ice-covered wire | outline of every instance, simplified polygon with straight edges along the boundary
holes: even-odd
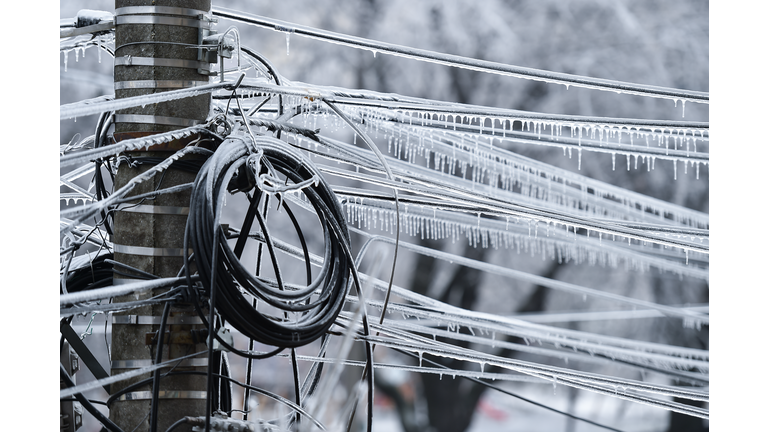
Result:
[[[226,88],[233,83],[228,82],[212,83],[189,88],[165,91],[158,93],[109,100],[101,96],[93,99],[89,99],[60,106],[60,120],[70,119],[79,117],[83,117],[109,111],[115,111],[132,107],[148,105],[196,96],[209,93]]]
[[[495,385],[489,383],[478,378],[470,376],[464,376],[464,378],[486,387],[521,400],[525,402],[574,419],[578,421],[584,422],[595,426],[601,428],[617,432],[621,432],[622,431],[596,422],[564,411],[558,410],[548,405],[543,404],[524,397]],[[450,368],[430,359],[423,358],[419,358],[420,361],[424,361],[437,367],[441,370],[450,370]],[[408,351],[398,349],[397,351],[401,353],[412,357],[416,357],[416,354]]]
[[[656,310],[667,316],[671,316],[696,320],[705,323],[709,323],[709,316],[701,313],[686,309],[672,307],[619,295],[570,283],[547,278],[517,270],[480,261],[409,243],[401,243],[401,247],[456,264],[478,269],[490,273],[514,278],[550,288],[606,299],[641,307]],[[383,236],[375,236],[379,241],[392,244],[394,240]],[[370,234],[352,228],[352,230],[368,235]]]
[[[512,123],[521,119],[491,118],[492,127],[484,126],[485,118],[479,119],[479,125],[452,122],[431,118],[415,118],[397,113],[385,116],[383,112],[378,116],[366,116],[365,120],[389,131],[392,136],[410,135],[419,140],[436,141],[434,132],[442,132],[444,139],[449,139],[455,142],[467,140],[468,144],[481,138],[491,142],[496,138],[503,147],[509,144],[542,145],[570,149],[613,154],[630,155],[637,157],[677,160],[692,163],[709,163],[709,154],[676,147],[686,144],[690,147],[690,142],[695,138],[705,142],[709,139],[696,137],[697,129],[691,128],[692,124],[680,124],[681,128],[657,128],[647,124],[631,124],[588,126],[571,121],[564,124],[558,121],[537,119],[530,122],[538,132],[528,132],[512,130]],[[644,137],[651,136],[659,145],[655,147],[639,145]],[[459,115],[452,113],[447,114],[439,113],[437,117],[458,119]],[[571,136],[561,134],[563,125],[572,130]],[[593,130],[599,131],[599,139],[588,137]],[[611,133],[620,137],[615,144],[609,140]],[[618,142],[625,136],[630,139],[628,143]],[[670,137],[675,145],[674,149],[669,148]],[[550,134],[544,132],[547,126],[552,130]],[[523,120],[523,129],[530,124]],[[483,147],[491,147],[482,140]],[[663,148],[659,146],[663,141],[667,143]],[[499,128],[494,125],[495,121],[500,123]],[[638,145],[632,145],[636,138]],[[622,118],[623,123],[630,123]]]
[[[547,326],[540,326],[511,317],[505,318],[459,309],[393,285],[394,293],[421,306],[411,307],[395,304],[391,307],[394,311],[434,322],[442,322],[452,326],[476,327],[480,332],[508,334],[533,340],[542,340],[554,345],[599,355],[618,360],[627,359],[642,365],[658,364],[667,369],[671,367],[708,368],[708,363],[686,358],[706,358],[708,353],[697,350],[689,350],[661,345],[608,337]],[[288,253],[298,257],[301,252],[279,241],[276,245]],[[373,280],[373,286],[383,291],[387,290],[387,283],[383,281]],[[462,257],[446,253],[444,259],[453,261]],[[683,377],[682,378],[701,380],[706,378],[700,374]],[[370,300],[369,304],[381,309],[382,303]],[[313,263],[321,263],[320,257],[312,257]],[[528,352],[534,349],[523,346],[519,349]],[[462,264],[472,267],[472,262],[463,262]],[[491,346],[500,342],[490,341]],[[476,343],[482,340],[473,338]],[[367,280],[372,280],[367,276],[363,276]],[[351,297],[348,301],[357,301]],[[365,246],[360,252],[366,251]]]
[[[170,367],[182,361],[205,353],[205,351],[195,353],[175,358],[164,362],[114,375],[101,379],[87,382],[76,386],[60,390],[60,398],[64,398],[83,393],[90,390],[101,387],[105,385],[123,381],[128,379],[148,373],[161,368]]]
[[[317,165],[321,171],[341,177],[353,179],[390,188],[397,188],[402,191],[462,204],[476,206],[478,213],[488,212],[501,214],[514,218],[521,218],[535,222],[542,222],[546,224],[557,224],[604,235],[610,235],[641,242],[647,242],[669,247],[673,247],[696,252],[709,253],[709,246],[697,242],[670,238],[666,236],[653,234],[643,230],[631,229],[618,224],[598,221],[593,219],[570,214],[564,211],[535,207],[531,205],[522,205],[492,197],[479,196],[468,189],[464,189],[458,186],[441,182],[433,178],[424,178],[408,177],[409,183],[392,181],[378,177],[361,173],[356,173],[330,166]]]
[[[113,286],[60,295],[60,306],[98,300],[156,289],[169,287],[188,280],[183,277],[170,277],[144,281],[136,282],[128,284]]]
[[[554,114],[445,102],[435,100],[411,98],[398,95],[390,95],[371,92],[361,92],[353,93],[349,90],[332,87],[296,84],[279,86],[267,83],[263,80],[246,79],[241,86],[241,91],[264,95],[282,95],[303,98],[309,101],[321,100],[333,102],[340,105],[384,109],[394,112],[399,111],[406,115],[411,114],[423,115],[425,119],[441,115],[456,119],[481,118],[507,121],[510,126],[513,122],[528,123],[543,122],[572,127],[591,128],[617,128],[651,130],[686,130],[698,133],[708,133],[709,126],[707,122],[680,121],[645,119],[617,118],[594,116],[585,116]],[[417,117],[413,121],[422,119]]]
[[[106,209],[118,199],[123,198],[140,183],[148,180],[167,169],[175,162],[185,156],[191,154],[198,154],[206,156],[210,155],[211,151],[200,147],[185,147],[170,156],[162,162],[156,165],[143,173],[136,176],[130,180],[122,187],[107,198],[101,201],[96,202],[91,205],[83,206],[72,209],[61,211],[60,217],[72,217],[72,222],[66,226],[60,229],[60,233],[69,230],[77,223],[92,216],[97,213]]]
[[[542,326],[512,317],[501,317],[457,308],[393,285],[392,290],[396,295],[422,306],[416,307],[392,306],[394,310],[406,314],[455,326],[475,327],[488,333],[508,334],[535,340],[543,340],[556,345],[617,358],[633,358],[644,364],[655,362],[659,364],[702,367],[701,362],[690,362],[684,357],[699,358],[708,358],[706,351],[685,349],[663,345],[613,338],[547,326]],[[442,260],[453,262],[458,260],[461,265],[511,277],[515,275],[506,272],[506,268],[467,259],[461,256],[409,244],[402,243],[403,247],[411,249],[415,252],[428,254]],[[392,239],[380,236],[374,236],[350,226],[351,231],[371,237],[361,250],[358,259],[360,260],[374,240],[392,244]],[[307,256],[299,249],[279,240],[275,240],[275,247],[298,258]],[[547,279],[539,277],[533,283],[554,288],[561,282],[552,280],[552,284],[547,283]],[[387,281],[373,280],[372,286],[386,292],[388,285]],[[322,257],[310,254],[309,258],[314,265],[322,265]],[[370,299],[370,304],[381,308],[381,304]],[[631,348],[632,352],[610,347]],[[370,276],[361,275],[364,279],[371,280]],[[695,317],[702,318],[707,316],[699,314]],[[524,277],[535,276],[521,273]],[[257,234],[253,234],[258,239],[262,238]],[[653,353],[664,354],[660,357]],[[670,312],[679,308],[670,308]]]
[[[622,260],[633,268],[644,270],[654,268],[706,281],[709,277],[707,255],[697,254],[690,257],[687,264],[685,254],[659,253],[663,250],[650,245],[643,246],[616,241],[603,241],[599,236],[576,234],[572,230],[559,227],[534,227],[539,235],[532,234],[530,225],[512,220],[502,214],[484,213],[479,218],[476,208],[418,198],[401,198],[401,206],[406,208],[401,217],[405,233],[418,237],[430,239],[450,238],[457,241],[462,235],[473,245],[521,250],[522,245],[561,262],[592,263],[608,266],[616,266]],[[392,199],[379,193],[368,193],[339,188],[336,192],[347,211],[349,224],[370,232],[377,231],[390,232],[395,216]],[[708,234],[701,234],[695,230],[679,229],[667,234],[687,238],[693,237],[708,239]],[[666,227],[647,226],[642,228],[654,233],[665,233]]]
[[[482,366],[491,365],[535,376],[539,376],[554,382],[560,382],[573,387],[589,390],[627,400],[708,419],[708,410],[693,407],[679,403],[671,402],[629,392],[626,390],[654,393],[666,396],[678,396],[699,399],[699,392],[693,392],[678,388],[672,389],[661,386],[578,371],[499,357],[453,346],[448,344],[406,333],[400,333],[398,338],[373,336],[359,337],[361,341],[367,340],[387,347],[400,349],[478,363]],[[374,325],[379,332],[392,333],[392,329]],[[614,391],[607,391],[610,386]]]
[[[103,304],[95,304],[83,306],[76,306],[69,308],[60,309],[60,317],[71,316],[89,312],[121,312],[144,306],[156,304],[166,304],[178,301],[180,297],[176,296],[177,297],[165,298],[156,298],[138,301]]]
[[[212,11],[215,16],[275,30],[312,38],[337,44],[399,56],[412,59],[495,74],[511,76],[564,85],[652,97],[701,103],[709,103],[709,93],[660,87],[587,77],[509,65],[398,45],[327,31],[229,9],[213,5]]]
[[[370,149],[374,152],[381,164],[389,179],[394,182],[395,178],[386,160],[374,142],[334,104],[326,100],[325,103],[354,130],[355,133],[363,139]],[[398,197],[398,189],[392,188],[396,211],[395,244],[390,275],[390,287],[394,279],[396,265],[397,261],[398,247],[400,239],[400,219]],[[379,321],[380,325],[383,321],[390,296],[390,290],[387,290],[385,297],[384,306]]]

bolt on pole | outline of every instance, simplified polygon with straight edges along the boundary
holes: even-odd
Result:
[[[115,58],[114,73],[115,97],[119,99],[206,84],[209,79],[205,72],[211,66],[200,58],[199,50],[193,48],[200,43],[210,25],[211,0],[115,0]],[[113,241],[116,261],[159,277],[176,277],[183,266],[183,241],[190,195],[188,191],[160,195],[151,200],[136,201],[134,208],[114,213]],[[156,304],[113,315],[112,330],[111,375],[152,364],[156,360],[157,341],[164,304]],[[142,137],[203,123],[210,112],[211,95],[205,95],[116,111],[115,117],[114,141]],[[182,374],[186,371],[207,372],[207,355],[203,354],[172,368],[175,374],[161,377],[156,430],[163,431],[182,417],[206,415],[206,376],[197,374]],[[167,319],[162,354],[163,361],[206,350],[204,328],[192,305],[174,304]],[[149,384],[130,389],[111,405],[109,418],[126,431],[149,431],[153,387]],[[145,151],[127,153],[128,160],[121,160],[114,183],[116,189],[198,137],[194,136],[151,147]],[[140,185],[132,192],[136,195],[194,181],[197,173],[188,169],[175,169],[169,170]],[[114,284],[130,282],[147,277],[139,272],[115,265]],[[112,385],[113,393],[152,377],[148,374]],[[165,290],[158,290],[139,296],[145,299],[160,294]],[[182,425],[176,431],[190,431],[192,426]],[[115,301],[137,300],[136,294]],[[180,160],[194,163],[193,155]],[[160,369],[163,374],[171,369]]]

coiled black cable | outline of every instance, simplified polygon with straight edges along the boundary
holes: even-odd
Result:
[[[331,188],[304,157],[280,141],[260,136],[256,142],[261,156],[257,156],[243,139],[227,139],[206,163],[198,175],[191,196],[187,233],[194,255],[194,259],[206,292],[211,294],[211,278],[215,278],[216,301],[214,306],[224,320],[245,335],[261,343],[281,348],[290,348],[305,345],[322,336],[333,323],[343,305],[349,278],[351,264],[339,242],[349,243],[349,235],[341,208]],[[262,175],[265,171],[247,173],[256,165],[266,167],[268,163],[276,174],[284,175],[286,183],[298,184],[311,180],[313,184],[304,186],[302,191],[317,213],[324,232],[325,245],[324,264],[316,278],[304,288],[290,290],[282,282],[267,227],[259,212],[248,212],[248,217],[255,217],[262,231],[275,268],[278,287],[250,273],[240,262],[237,255],[227,243],[225,234],[218,227],[223,197],[236,171],[240,170],[240,175]],[[268,316],[258,311],[240,289],[283,312],[297,314],[296,319],[289,322],[283,317]],[[212,264],[214,247],[218,249],[215,270]],[[332,229],[329,222],[332,218],[335,222]]]

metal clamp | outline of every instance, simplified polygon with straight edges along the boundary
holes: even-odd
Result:
[[[188,127],[204,123],[204,120],[191,119],[163,116],[129,114],[128,114],[115,114],[115,123],[129,123],[152,124]]]
[[[189,215],[189,207],[171,206],[140,205],[132,206],[120,209],[119,211],[126,212],[149,214],[181,215]]]
[[[112,323],[115,324],[142,325],[161,325],[161,316],[131,315],[112,315]],[[166,320],[166,325],[178,325],[182,324],[197,325],[204,324],[199,316],[169,316]]]
[[[184,256],[184,248],[162,248],[146,247],[114,244],[113,249],[116,253],[120,253],[132,255],[151,256],[181,257]],[[188,255],[193,253],[192,249],[188,249]]]
[[[161,390],[157,393],[160,399],[206,399],[206,391],[167,391]],[[153,398],[152,391],[138,391],[123,394],[117,399],[121,401],[132,400],[148,400]]]
[[[134,80],[130,81],[115,81],[114,86],[115,90],[132,89],[152,89],[156,88],[173,89],[190,88],[209,84],[209,81],[177,80]]]
[[[115,9],[115,16],[129,15],[158,14],[186,16],[194,17],[207,14],[206,11],[188,8],[164,6],[129,6]]]
[[[192,18],[185,18],[164,16],[152,15],[123,15],[121,16],[117,16],[115,22],[116,25],[132,24],[147,24],[189,27],[204,29],[210,29],[211,25],[211,21]]]
[[[148,66],[171,67],[194,69],[209,69],[209,64],[208,63],[195,60],[187,60],[168,58],[137,57],[128,55],[114,58],[114,66]]]
[[[154,361],[147,359],[140,359],[136,360],[113,360],[111,363],[111,369],[138,369],[154,365]],[[208,362],[207,358],[193,358],[183,360],[177,365],[168,367],[208,367]]]

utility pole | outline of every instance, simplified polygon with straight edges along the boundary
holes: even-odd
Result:
[[[115,57],[114,74],[116,99],[207,84],[209,63],[200,62],[198,46],[211,23],[202,15],[210,16],[211,0],[115,0]],[[180,193],[159,195],[156,199],[138,202],[135,207],[115,213],[113,237],[116,261],[159,277],[176,277],[183,265],[183,238],[189,206],[189,190]],[[155,363],[158,336],[164,304],[157,304],[112,315],[111,375],[118,374]],[[211,96],[205,95],[116,111],[114,137],[118,141],[174,130],[204,122],[209,115]],[[182,374],[161,377],[156,430],[163,431],[182,417],[206,415],[206,376]],[[162,358],[165,361],[206,350],[204,326],[191,305],[174,304],[166,321]],[[126,431],[150,431],[150,409],[152,401],[152,384],[131,389],[111,405],[109,418]],[[136,187],[133,195],[194,181],[196,174],[185,170],[171,169]],[[132,152],[126,155],[134,160],[145,158],[166,158],[196,138],[195,136],[151,147],[148,151]],[[115,180],[115,190],[153,165],[152,160],[143,159],[144,164],[135,165],[121,160]],[[177,364],[172,372],[207,372],[207,354]],[[141,274],[115,265],[114,284],[134,282]],[[113,393],[152,376],[147,374],[111,385]],[[161,294],[165,289],[150,294],[126,296],[115,301],[132,301]],[[190,431],[192,426],[183,425],[175,431]],[[168,372],[170,367],[159,371]]]

